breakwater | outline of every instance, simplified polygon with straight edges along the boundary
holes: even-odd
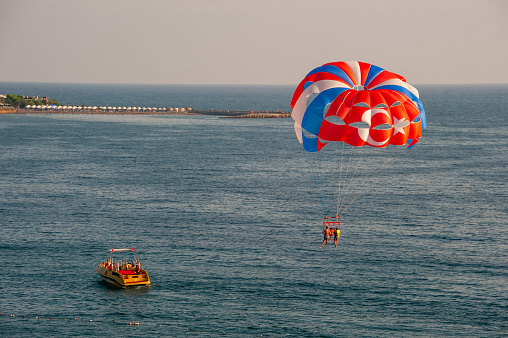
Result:
[[[291,113],[278,110],[280,111],[238,111],[220,110],[216,110],[210,109],[212,110],[197,110],[193,113],[201,115],[213,115],[218,116],[222,118],[286,118],[291,117]]]

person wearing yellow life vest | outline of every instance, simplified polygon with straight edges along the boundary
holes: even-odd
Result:
[[[332,227],[332,232],[334,236],[334,243],[336,249],[337,246],[338,239],[340,236],[340,230],[338,226],[337,228],[333,229]]]

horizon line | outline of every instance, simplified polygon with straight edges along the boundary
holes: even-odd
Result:
[[[187,86],[298,86],[299,83],[287,83],[273,84],[251,83],[252,84],[244,83],[226,83],[222,84],[218,83],[149,83],[143,82],[139,83],[125,82],[66,82],[44,81],[5,81],[3,79],[0,83],[14,83],[47,84],[79,84],[102,85],[164,85]],[[424,83],[407,82],[407,83],[418,86],[423,85],[423,86],[430,85],[499,85],[508,85],[508,82],[487,82],[465,83]]]

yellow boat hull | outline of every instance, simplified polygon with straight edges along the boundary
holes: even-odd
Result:
[[[133,269],[119,270],[115,271],[111,268],[107,268],[101,264],[95,269],[101,276],[104,281],[110,284],[121,287],[138,286],[145,286],[150,285],[150,280],[148,274],[145,270],[141,269],[138,272]]]

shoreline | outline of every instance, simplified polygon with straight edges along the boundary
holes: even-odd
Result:
[[[211,110],[197,110],[181,112],[153,111],[137,111],[133,110],[125,111],[99,110],[100,109],[92,110],[75,110],[67,111],[20,109],[0,109],[0,114],[79,114],[102,115],[169,115],[173,116],[176,115],[180,116],[189,115],[207,115],[218,116],[221,118],[288,118],[292,116],[289,112],[277,111],[239,111],[217,110],[209,109]]]

